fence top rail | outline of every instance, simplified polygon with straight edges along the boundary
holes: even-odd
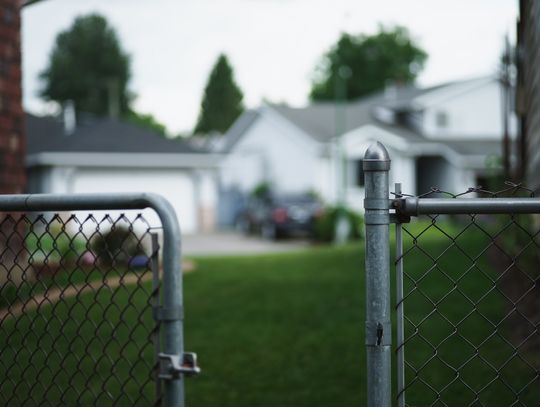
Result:
[[[0,195],[0,211],[39,211],[90,210],[125,209],[143,209],[148,208],[157,209],[161,207],[167,206],[166,200],[162,197],[156,194],[144,193],[83,193],[79,194],[32,194]]]
[[[391,207],[396,210],[399,214],[413,216],[435,214],[514,214],[525,213],[529,214],[540,213],[540,198],[429,198],[405,197],[392,200]]]
[[[164,237],[167,243],[164,251],[169,252],[168,245],[173,249],[180,248],[181,233],[176,213],[170,202],[160,195],[151,193],[82,193],[78,194],[32,194],[0,195],[0,212],[79,211],[104,210],[132,210],[153,209],[160,219],[164,232]]]
[[[168,238],[176,247],[180,247],[180,230],[176,213],[170,202],[160,195],[151,193],[92,193],[86,194],[34,194],[0,195],[0,211],[9,212],[67,211],[88,210],[121,210],[152,209],[157,213]]]

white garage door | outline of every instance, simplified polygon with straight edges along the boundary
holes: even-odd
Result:
[[[178,170],[140,170],[136,169],[130,170],[112,168],[108,169],[78,169],[73,176],[71,189],[73,193],[130,192],[138,192],[157,193],[168,199],[176,211],[183,234],[197,231],[197,212],[195,202],[195,192],[192,178],[186,171]],[[157,225],[159,223],[156,215],[151,211],[145,214],[145,218],[153,224]]]

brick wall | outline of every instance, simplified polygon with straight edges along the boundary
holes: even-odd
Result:
[[[20,9],[18,0],[0,0],[0,194],[24,192],[25,184],[25,168],[24,164],[25,152],[24,117],[22,106],[20,31]]]
[[[24,116],[22,106],[21,63],[20,36],[20,4],[18,0],[0,0],[0,194],[24,193],[26,179],[25,174],[25,147]],[[24,224],[15,222],[10,214],[0,213],[0,286],[9,282],[18,284],[27,273],[29,269],[25,264],[26,256],[23,247]],[[25,281],[33,276],[26,276]]]

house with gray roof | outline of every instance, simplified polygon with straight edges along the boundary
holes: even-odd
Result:
[[[348,103],[316,103],[301,108],[269,104],[245,112],[226,134],[221,151],[226,154],[220,173],[222,191],[236,190],[247,194],[262,182],[268,182],[277,190],[285,193],[315,191],[329,204],[346,201],[349,206],[358,209],[362,208],[363,192],[363,177],[361,160],[367,147],[374,141],[384,142],[392,157],[391,182],[401,182],[403,191],[412,194],[424,193],[434,186],[451,191],[462,191],[471,186],[477,185],[499,167],[497,159],[501,154],[502,127],[499,82],[495,77],[483,77],[470,80],[452,82],[424,89],[413,87],[397,87]]]
[[[27,193],[96,193],[119,192],[148,192],[157,193],[167,198],[175,209],[183,232],[188,233],[211,229],[215,225],[217,194],[216,186],[218,165],[221,155],[194,149],[181,140],[169,139],[154,132],[120,120],[109,118],[82,117],[77,124],[54,117],[41,117],[26,113],[25,120],[27,138],[26,163],[28,178]],[[150,219],[155,218],[154,214],[148,214]]]

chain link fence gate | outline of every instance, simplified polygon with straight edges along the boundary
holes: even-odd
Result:
[[[0,405],[119,405],[157,405],[184,406],[184,376],[198,373],[195,354],[183,352],[183,334],[182,283],[179,227],[174,210],[168,202],[159,196],[150,194],[128,194],[82,195],[0,195],[0,381]]]
[[[368,368],[368,406],[536,406],[540,397],[540,226],[538,218],[540,202],[533,192],[513,183],[503,191],[491,192],[478,187],[457,195],[435,189],[419,197],[404,195],[397,183],[394,199],[389,199],[388,175],[390,159],[384,147],[379,143],[368,148],[364,162],[366,193],[366,337]],[[395,283],[396,287],[395,303],[391,298],[390,240],[389,223],[396,223]],[[395,363],[392,363],[392,326],[389,321],[395,304],[396,328]],[[397,388],[392,397],[392,367],[395,374]],[[474,193],[486,198],[467,198],[463,196]]]

